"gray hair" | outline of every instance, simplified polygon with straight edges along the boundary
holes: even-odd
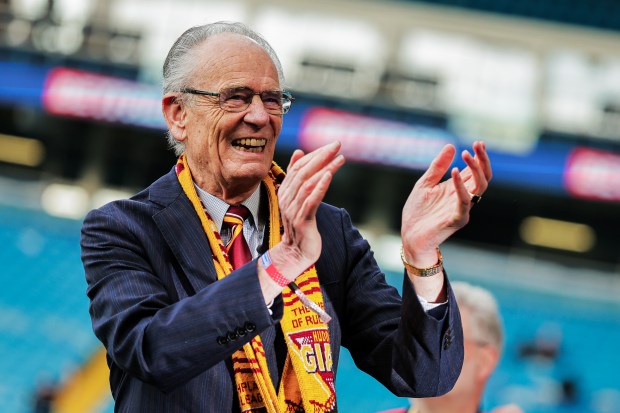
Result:
[[[282,66],[274,50],[262,35],[254,31],[242,23],[222,21],[193,27],[185,31],[175,42],[168,53],[163,66],[163,94],[179,91],[186,86],[195,68],[193,50],[211,36],[224,33],[232,33],[244,36],[256,42],[270,57],[277,71],[280,85],[284,87],[284,78]],[[168,130],[167,137],[170,146],[178,157],[184,151],[185,147],[184,143],[177,141]]]
[[[465,282],[456,281],[451,283],[459,308],[466,308],[471,316],[471,322],[472,332],[476,341],[480,341],[494,345],[501,352],[504,342],[504,334],[502,322],[496,300],[489,291],[481,287],[472,285]]]

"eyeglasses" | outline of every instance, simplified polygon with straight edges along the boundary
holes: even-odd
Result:
[[[189,88],[183,88],[180,93],[187,93],[197,95],[210,96],[219,97],[219,104],[222,109],[229,112],[241,112],[246,110],[252,102],[254,95],[259,95],[266,111],[271,114],[280,115],[288,113],[294,99],[290,93],[277,90],[256,92],[247,87],[238,87],[223,89],[219,92],[211,92]]]
[[[469,339],[465,338],[464,341],[465,342],[469,342],[479,347],[485,347],[491,345],[491,343],[487,341],[478,339]]]

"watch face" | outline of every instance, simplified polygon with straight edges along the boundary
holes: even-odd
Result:
[[[438,261],[435,265],[425,268],[418,268],[410,264],[406,259],[404,255],[404,250],[401,244],[401,258],[406,270],[416,276],[423,277],[429,277],[437,274],[443,271],[443,262],[441,252],[437,247]]]
[[[443,267],[441,263],[439,263],[432,267],[428,268],[420,270],[419,269],[419,274],[415,274],[423,277],[429,277],[437,274],[443,271]]]

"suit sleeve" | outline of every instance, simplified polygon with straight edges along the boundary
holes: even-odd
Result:
[[[379,268],[368,243],[353,226],[347,212],[341,211],[340,218],[342,235],[345,241],[340,246],[329,243],[328,248],[342,255],[345,265],[341,308],[342,344],[348,348],[357,366],[362,370],[374,377],[396,395],[403,397],[430,397],[444,394],[452,388],[460,373],[463,359],[463,344],[461,323],[456,301],[446,277],[448,304],[445,312],[439,311],[439,318],[424,312],[409,278],[404,274],[402,299],[396,289],[386,283],[385,277]]]
[[[174,260],[164,260],[166,253],[161,243],[151,238],[144,231],[146,222],[141,222],[117,208],[94,210],[86,217],[82,230],[82,257],[88,285],[87,293],[91,301],[89,309],[95,334],[106,347],[108,356],[115,365],[132,375],[165,391],[170,391],[225,359],[254,336],[275,322],[266,308],[257,278],[255,261],[250,262],[222,280],[213,282],[193,295],[182,297],[174,297],[175,286],[168,285],[174,277],[162,277],[160,271],[175,272]],[[159,268],[163,261],[172,268]]]

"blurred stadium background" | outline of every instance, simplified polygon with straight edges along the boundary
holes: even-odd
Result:
[[[84,279],[79,254],[79,231],[82,217],[90,209],[116,198],[127,197],[169,170],[175,159],[166,148],[159,99],[160,65],[174,39],[190,25],[220,20],[241,20],[265,35],[281,56],[289,86],[298,100],[286,118],[276,157],[284,166],[293,148],[312,149],[323,142],[340,139],[349,162],[335,178],[327,201],[347,208],[372,245],[390,281],[398,286],[402,272],[398,254],[400,209],[409,190],[439,148],[449,141],[464,150],[476,139],[485,139],[496,171],[491,188],[473,212],[472,222],[445,245],[446,267],[451,277],[483,285],[496,293],[505,320],[507,339],[503,360],[489,386],[483,407],[488,410],[501,403],[517,402],[529,413],[620,413],[620,242],[620,3],[616,0],[445,0],[427,1],[231,0],[0,0],[0,307],[0,411],[11,413],[47,412],[45,401],[54,396],[53,413],[112,413],[103,354],[90,328]],[[363,413],[407,405],[355,368],[345,352],[337,377],[340,411]]]

